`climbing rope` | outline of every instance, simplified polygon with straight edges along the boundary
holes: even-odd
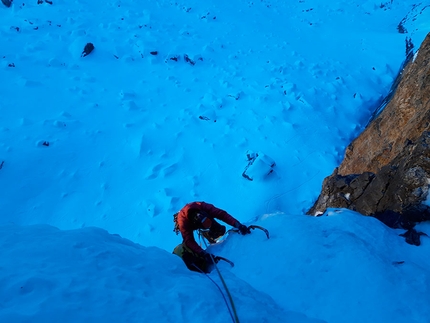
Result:
[[[194,264],[193,265],[198,271],[206,275],[217,287],[221,293],[231,316],[233,323],[239,323],[239,319],[237,313],[233,299],[230,293],[226,283],[217,265],[217,261],[222,260],[227,261],[230,265],[235,266],[232,262],[225,258],[221,257],[215,257],[211,254],[209,254],[213,264],[220,278],[228,297],[230,302],[230,306],[228,304],[224,294],[218,284],[213,280],[204,272]],[[206,242],[207,238],[203,234],[201,230],[198,230],[198,236],[201,248],[202,246],[202,241],[206,248],[206,250],[208,246]],[[251,229],[258,229],[263,230],[269,240],[269,231],[263,227],[255,225],[252,225],[248,227],[249,234]],[[228,231],[239,232],[239,229],[231,229]]]
[[[231,310],[230,308],[226,301],[226,304],[229,310],[232,319],[234,323],[239,323],[239,319],[237,313],[233,299],[225,281],[217,265],[215,260],[212,255],[213,254],[210,254],[213,264],[220,278],[225,290],[227,294],[231,305]],[[204,243],[206,248],[208,247],[206,241],[202,239]],[[224,299],[225,301],[225,297],[223,293],[222,292]],[[232,308],[233,314],[233,316],[231,312],[231,311]],[[209,278],[210,278],[207,274],[205,275]],[[220,287],[217,284],[218,288]]]
[[[198,271],[202,273],[217,287],[221,294],[223,298],[229,312],[231,318],[234,323],[236,323],[235,319],[225,296],[219,285],[208,275],[204,272],[197,266],[194,264],[192,264]]]

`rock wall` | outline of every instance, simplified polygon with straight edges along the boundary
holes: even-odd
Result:
[[[384,166],[390,164],[403,150],[409,143],[417,141],[424,131],[429,130],[430,112],[430,33],[421,46],[415,59],[408,64],[403,72],[403,76],[392,99],[380,114],[346,150],[345,158],[339,168],[339,174],[343,175],[359,173],[367,171],[376,173]]]
[[[404,68],[400,82],[393,96],[384,109],[348,147],[343,161],[333,174],[324,180],[321,194],[313,207],[307,213],[314,215],[324,212],[328,208],[346,208],[354,210],[363,214],[376,216],[392,227],[410,227],[413,223],[430,219],[430,208],[426,200],[428,196],[430,181],[430,32],[423,42],[416,55]]]

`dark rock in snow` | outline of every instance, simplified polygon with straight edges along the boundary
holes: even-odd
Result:
[[[405,237],[406,242],[412,245],[414,245],[419,246],[421,243],[420,237],[423,235],[428,236],[427,234],[422,232],[418,232],[414,229],[409,229],[409,230],[402,234],[400,234],[400,236]]]
[[[1,0],[3,4],[7,7],[11,7],[13,0]]]
[[[194,61],[190,58],[189,57],[186,53],[184,56],[185,63],[186,62],[192,65],[195,65],[195,61]]]
[[[87,43],[84,48],[83,53],[82,51],[81,57],[84,57],[90,54],[95,48],[93,44],[91,43]]]

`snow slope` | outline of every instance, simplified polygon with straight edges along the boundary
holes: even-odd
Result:
[[[48,225],[19,226],[13,225],[1,226],[1,246],[4,251],[0,266],[7,274],[1,276],[2,290],[0,296],[1,307],[0,314],[0,322],[193,322],[227,322],[231,319],[220,292],[205,275],[189,272],[179,258],[155,247],[144,247],[97,228],[90,228],[62,231]],[[225,278],[232,294],[237,295],[235,300],[239,315],[243,322],[318,322],[298,313],[286,312],[267,295],[257,291],[245,282],[227,273]]]

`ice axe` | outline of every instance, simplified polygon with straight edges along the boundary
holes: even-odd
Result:
[[[215,263],[217,263],[221,260],[225,261],[226,262],[232,266],[230,267],[234,267],[234,263],[230,260],[226,258],[219,256],[214,256]]]
[[[270,238],[269,231],[266,229],[260,226],[256,225],[251,225],[247,227],[247,228],[250,233],[251,230],[258,229],[262,230],[266,235],[268,239]],[[235,232],[239,233],[239,230],[237,229],[230,229],[229,231]]]

